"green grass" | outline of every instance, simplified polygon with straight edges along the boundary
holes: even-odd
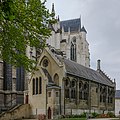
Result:
[[[64,118],[62,119],[58,119],[61,120],[86,120],[86,118]]]

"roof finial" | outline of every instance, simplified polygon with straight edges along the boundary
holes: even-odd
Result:
[[[114,77],[114,79],[114,84],[116,81]]]
[[[52,13],[55,13],[54,4],[53,2],[52,5]]]
[[[59,14],[58,16],[58,21],[60,21]]]
[[[52,10],[51,14],[52,12],[52,17],[55,18],[55,14],[54,3],[52,3]]]
[[[80,15],[80,31],[81,29],[81,13]]]

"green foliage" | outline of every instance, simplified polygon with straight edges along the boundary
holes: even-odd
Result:
[[[95,112],[91,113],[92,118],[97,118],[95,117],[99,116],[99,114]]]
[[[107,114],[110,118],[114,118],[115,116],[116,115],[112,112],[108,112]]]
[[[0,1],[0,52],[0,58],[8,63],[9,63],[15,66],[23,66],[26,70],[30,70],[29,71],[33,69],[33,63],[35,63],[36,62],[30,59],[26,56],[26,50],[27,46],[43,49],[45,46],[45,40],[49,37],[51,32],[49,28],[48,29],[48,25],[53,23],[54,21],[52,16],[46,8],[45,6],[45,2],[42,3],[41,0],[4,0]]]
[[[81,114],[81,118],[86,118],[86,112],[84,112]]]

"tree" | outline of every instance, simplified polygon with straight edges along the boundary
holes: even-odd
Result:
[[[35,63],[35,61],[30,59],[26,56],[26,47],[28,46],[43,49],[45,46],[45,40],[49,37],[51,32],[48,26],[48,25],[53,23],[55,21],[52,19],[53,14],[50,14],[48,10],[47,10],[45,6],[45,2],[41,2],[41,0],[0,0],[0,58],[4,61],[11,64],[16,67],[23,66],[26,70],[31,71],[33,68],[33,63]]]

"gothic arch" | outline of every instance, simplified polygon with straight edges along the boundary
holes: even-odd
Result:
[[[59,85],[59,77],[57,73],[55,74],[53,80],[54,78],[54,83],[57,85]]]
[[[70,49],[70,59],[74,61],[76,61],[76,38],[75,35],[72,39]]]
[[[65,81],[65,87],[69,87],[70,85],[70,79],[68,77]]]

